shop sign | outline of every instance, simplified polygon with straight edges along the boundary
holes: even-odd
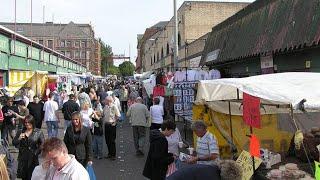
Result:
[[[208,53],[205,59],[205,62],[208,62],[217,60],[218,57],[220,52],[220,49],[217,49],[213,51],[209,53]]]
[[[173,91],[174,97],[175,95],[174,108],[175,114],[180,115],[187,116],[192,115],[192,111],[193,103],[195,100],[195,96],[196,94],[194,89],[196,85],[196,83],[195,81],[191,81],[189,82],[175,82]]]
[[[260,57],[261,67],[262,74],[269,74],[274,72],[274,68],[273,59],[272,55],[267,55],[269,56],[264,56]]]
[[[253,174],[253,161],[252,157],[249,152],[245,151],[242,151],[242,152],[236,161],[237,164],[241,167],[242,171],[242,180],[249,180]],[[262,162],[263,161],[259,158],[255,157],[254,159],[255,165],[255,170],[259,167]]]

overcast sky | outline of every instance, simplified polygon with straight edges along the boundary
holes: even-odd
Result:
[[[155,24],[159,21],[168,21],[173,15],[173,0],[33,0],[33,22],[43,22],[43,6],[45,6],[45,21],[52,21],[52,17],[54,17],[54,23],[67,23],[71,21],[78,23],[91,23],[93,26],[97,37],[100,37],[103,41],[112,46],[114,54],[129,54],[129,45],[131,48],[131,60],[134,61],[136,56],[137,34],[143,34],[145,29]],[[31,18],[31,0],[17,0],[17,22],[30,22]],[[0,21],[5,22],[14,22],[14,0],[1,0],[0,11]],[[254,0],[223,0],[225,1],[251,2]],[[178,0],[178,8],[183,2],[183,0]]]

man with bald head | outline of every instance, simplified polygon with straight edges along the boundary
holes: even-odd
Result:
[[[117,122],[120,117],[120,112],[116,105],[115,106],[114,101],[112,97],[111,96],[107,96],[105,99],[105,106],[103,109],[102,119],[104,124],[105,124],[105,139],[108,149],[108,153],[107,158],[109,158],[112,160],[116,160],[116,146],[115,142],[116,136],[116,130]]]
[[[144,154],[143,150],[144,150],[145,139],[146,135],[146,131],[147,127],[149,127],[150,118],[150,114],[146,105],[142,104],[143,100],[141,97],[136,98],[136,99],[134,104],[130,106],[128,110],[127,115],[132,126],[133,132],[134,143],[136,151],[136,155],[139,156],[143,156]]]

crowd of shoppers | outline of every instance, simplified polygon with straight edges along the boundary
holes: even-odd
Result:
[[[10,142],[9,137],[11,137],[13,145],[19,150],[17,176],[23,179],[90,179],[85,168],[92,165],[94,158],[98,159],[107,158],[113,161],[116,160],[116,145],[117,127],[120,121],[127,120],[131,125],[136,156],[144,157],[147,152],[145,165],[143,171],[143,175],[151,180],[180,179],[185,175],[192,179],[207,178],[193,174],[195,173],[208,172],[208,177],[220,179],[225,178],[221,171],[226,169],[219,160],[219,151],[216,139],[207,129],[206,124],[201,121],[194,121],[192,129],[197,137],[195,153],[191,154],[189,159],[184,164],[190,164],[182,167],[179,157],[181,148],[189,146],[184,143],[179,130],[173,120],[165,117],[163,98],[157,96],[151,98],[152,104],[141,97],[141,87],[131,83],[113,82],[102,84],[90,84],[86,86],[72,87],[69,92],[64,89],[60,92],[54,91],[48,94],[47,99],[41,99],[37,96],[32,96],[32,101],[20,100],[14,104],[13,98],[9,98],[2,110],[4,118],[1,134],[5,142]],[[58,137],[59,123],[62,119],[64,123],[63,141]],[[46,140],[41,130],[43,120],[46,124],[48,137]],[[146,152],[147,139],[149,139],[149,151]],[[60,108],[63,114],[63,120],[59,115]],[[229,163],[228,167],[238,169]],[[102,151],[105,144],[107,152]],[[171,167],[175,167],[173,172]]]

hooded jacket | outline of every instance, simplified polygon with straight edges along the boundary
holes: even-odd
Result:
[[[170,164],[174,161],[173,155],[172,153],[168,153],[168,144],[167,140],[163,134],[158,130],[154,130],[150,131],[150,147],[145,165],[143,172],[143,175],[148,178],[152,180],[163,180],[165,179],[168,166]]]

